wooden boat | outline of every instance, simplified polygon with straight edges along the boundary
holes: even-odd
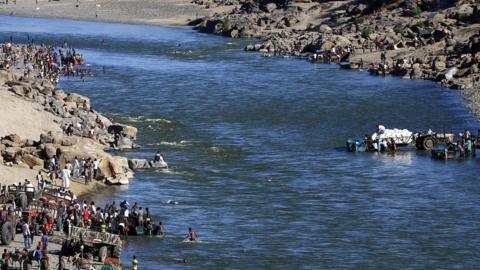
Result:
[[[431,150],[432,158],[442,160],[455,159],[456,157],[456,153],[457,153],[455,145],[451,144],[453,145],[440,145],[434,146]]]

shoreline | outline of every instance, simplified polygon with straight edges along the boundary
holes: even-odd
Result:
[[[97,181],[109,184],[128,184],[129,179],[133,178],[133,173],[130,169],[126,158],[109,154],[108,150],[123,150],[135,148],[136,128],[112,122],[107,118],[93,109],[89,98],[72,92],[66,92],[55,85],[62,76],[85,76],[87,71],[74,67],[84,65],[83,56],[67,46],[56,48],[48,45],[40,46],[30,43],[26,45],[6,43],[2,44],[0,82],[1,127],[0,136],[0,171],[12,173],[12,179],[2,178],[4,184],[10,185],[26,179],[33,180],[39,172],[44,179],[54,183],[65,175],[64,170],[69,170],[70,177],[66,181],[74,186],[76,192],[84,194],[91,190],[86,180],[98,188]],[[72,178],[81,179],[85,177],[85,187],[78,186]],[[87,167],[95,168],[95,176]]]
[[[21,211],[32,211],[32,215],[36,215],[40,212],[52,218],[58,218],[56,212],[59,201],[78,204],[78,197],[93,194],[100,189],[106,189],[114,185],[127,185],[134,176],[127,158],[110,154],[110,150],[124,150],[136,148],[135,142],[137,131],[135,127],[114,123],[93,109],[89,98],[73,92],[66,92],[55,85],[64,76],[75,76],[79,78],[90,74],[81,67],[85,64],[84,57],[66,44],[62,47],[54,47],[50,45],[36,45],[30,42],[26,44],[5,43],[0,45],[0,166],[0,180],[5,206],[15,207],[12,224],[16,234],[17,221],[25,219]],[[64,240],[71,236],[60,233],[58,237],[59,242],[49,244],[48,260],[55,266],[60,259],[58,254],[62,255]],[[11,242],[4,242],[7,250],[14,259],[23,247],[23,240]],[[27,255],[21,255],[20,263],[33,264]],[[36,221],[26,219],[33,231]],[[36,197],[28,199],[28,194]],[[25,189],[19,193],[19,188]]]
[[[151,25],[176,27],[187,26],[190,21],[212,14],[215,10],[208,10],[192,3],[187,0],[145,0],[140,2],[132,0],[127,0],[119,2],[115,2],[107,0],[85,1],[68,0],[56,1],[38,0],[36,4],[26,0],[17,0],[6,4],[0,5],[0,14],[7,16],[15,16],[41,18],[78,20],[89,21],[118,23]]]
[[[208,0],[204,1],[169,0],[164,2],[153,0],[149,0],[134,7],[125,7],[130,1],[111,8],[112,13],[122,13],[121,19],[115,16],[93,16],[91,8],[93,3],[81,3],[80,7],[90,12],[83,14],[75,14],[74,1],[70,0],[58,5],[43,1],[39,2],[40,11],[36,10],[24,0],[17,0],[19,5],[0,6],[0,15],[31,18],[62,19],[95,22],[158,26],[174,28],[190,28],[200,32],[236,38],[256,38],[260,39],[245,47],[245,51],[258,51],[264,54],[285,54],[312,61],[324,61],[327,56],[329,62],[339,64],[341,58],[347,54],[351,69],[357,69],[361,63],[372,75],[390,75],[407,79],[419,79],[439,82],[442,86],[460,90],[462,97],[468,101],[467,107],[480,119],[480,95],[477,90],[480,86],[480,63],[465,68],[463,64],[465,55],[469,49],[465,47],[470,40],[475,39],[480,45],[480,37],[476,39],[475,33],[480,31],[480,23],[464,26],[456,26],[456,21],[468,20],[455,13],[455,6],[435,13],[427,10],[414,16],[407,13],[408,7],[392,4],[372,13],[368,6],[349,1],[335,1],[319,4],[313,3],[293,2],[285,6],[278,6],[271,3],[262,5],[245,3],[235,0],[228,4]],[[432,30],[442,38],[413,38],[422,20],[433,21]],[[369,25],[374,25],[382,30],[364,35],[366,30],[374,32]],[[457,52],[453,45],[465,44],[462,52]],[[153,8],[158,14],[153,15],[145,11],[145,7]],[[335,53],[339,58],[330,59],[333,48],[341,51]],[[102,8],[108,1],[100,0],[95,2]],[[45,13],[42,8],[52,6],[52,13]],[[480,55],[476,57],[472,51],[473,63],[480,61]],[[413,47],[412,42],[418,42],[424,45],[418,47]],[[437,26],[444,17],[446,26]],[[401,31],[395,27],[400,24],[405,25]],[[356,54],[351,53],[352,48],[356,48]],[[163,7],[168,12],[159,12]],[[363,49],[368,52],[360,53]]]
[[[32,19],[58,20],[63,20],[78,21],[96,23],[105,23],[118,24],[133,25],[154,26],[158,26],[168,28],[185,28],[192,29],[192,27],[187,24],[168,24],[158,23],[138,22],[119,20],[110,20],[79,18],[73,18],[65,16],[36,16],[31,14],[19,15],[4,14],[0,9],[0,16],[11,17],[23,18],[27,19],[31,18]]]

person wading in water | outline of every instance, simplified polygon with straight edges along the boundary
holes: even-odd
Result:
[[[195,241],[197,237],[197,235],[195,231],[190,227],[188,230],[188,233],[187,238],[191,241]]]

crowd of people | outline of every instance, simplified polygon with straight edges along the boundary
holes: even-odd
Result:
[[[476,150],[478,141],[478,137],[472,134],[471,133],[467,128],[464,132],[459,134],[458,138],[460,138],[455,142],[457,143],[452,143],[453,148],[457,150],[460,158],[464,158],[468,156],[476,156]]]
[[[96,179],[100,176],[100,171],[99,171],[101,160],[96,158],[84,158],[78,159],[80,158],[75,157],[72,161],[68,160],[63,167],[60,167],[60,160],[58,155],[54,155],[49,161],[48,170],[48,177],[51,183],[55,184],[57,178],[61,178],[61,186],[64,190],[68,190],[70,187],[70,182],[72,177],[77,178],[83,178],[86,185]],[[40,172],[37,180],[40,186],[45,180]]]
[[[96,206],[94,202],[87,203],[87,200],[80,203],[74,201],[68,206],[62,202],[57,210],[57,225],[60,230],[64,230],[68,234],[70,226],[86,228],[101,232],[107,232],[126,236],[139,233],[140,231],[147,235],[164,235],[164,227],[162,223],[154,224],[149,208],[143,208],[136,203],[132,206],[125,200],[118,204],[114,201],[103,208]],[[133,232],[129,230],[140,230]]]
[[[58,83],[60,75],[71,76],[81,76],[90,75],[89,71],[83,68],[75,68],[75,66],[85,64],[82,55],[77,53],[75,49],[68,46],[66,41],[63,47],[58,47],[51,45],[44,44],[36,45],[28,36],[28,43],[23,45],[19,44],[12,44],[13,38],[11,37],[11,42],[2,44],[2,48],[3,58],[0,64],[0,67],[7,70],[19,65],[23,66],[23,75],[24,79],[35,78],[47,79],[54,83]]]
[[[87,184],[101,176],[100,167],[102,160],[94,158],[87,158],[77,157],[67,160],[58,153],[44,161],[49,173],[38,172],[34,181],[26,180],[13,186],[15,190],[25,191],[27,198],[27,205],[21,205],[22,210],[29,209],[29,203],[37,199],[39,193],[50,193],[61,198],[58,202],[58,207],[50,205],[43,210],[39,210],[39,214],[25,220],[22,216],[20,224],[24,242],[24,249],[13,252],[5,251],[2,257],[6,261],[14,257],[22,258],[25,263],[37,262],[40,269],[50,269],[50,263],[48,249],[49,235],[56,229],[68,233],[73,226],[84,228],[104,233],[111,233],[126,236],[134,234],[156,235],[161,236],[165,234],[164,224],[153,221],[149,208],[144,208],[135,203],[132,207],[127,201],[123,201],[117,206],[115,202],[108,204],[103,208],[96,206],[94,202],[79,202],[74,194],[70,189],[72,179],[82,179]],[[18,68],[23,69],[23,79],[37,78],[49,80],[54,83],[58,82],[60,76],[87,76],[92,74],[89,70],[83,67],[76,67],[84,64],[82,56],[65,42],[62,47],[43,44],[37,46],[28,36],[28,43],[24,45],[14,44],[12,37],[9,43],[1,44],[2,52],[0,56],[0,69],[13,70]],[[65,124],[64,133],[68,136],[77,135],[75,129],[88,129],[88,138],[95,139],[94,131],[96,127],[103,129],[107,128],[98,116],[93,128],[88,126],[87,120],[79,126],[73,123]],[[117,146],[123,139],[124,133],[115,133],[113,145]],[[190,227],[186,239],[193,242],[198,236]],[[166,165],[162,154],[158,152],[154,158],[154,162]],[[10,187],[2,186],[1,193],[7,197]],[[138,260],[134,257],[133,269],[138,269]],[[61,257],[58,269],[63,269],[64,262]],[[35,239],[39,234],[41,238],[35,246]],[[9,267],[7,262],[2,267]],[[57,186],[59,178],[62,183]]]
[[[318,61],[328,63],[337,63],[343,61],[349,57],[351,55],[356,55],[356,50],[355,46],[349,46],[345,47],[337,46],[332,47],[330,50],[322,50],[320,49],[315,52],[312,57],[312,61]]]

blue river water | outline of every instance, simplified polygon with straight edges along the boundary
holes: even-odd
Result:
[[[134,254],[139,258],[141,269],[476,269],[480,263],[480,183],[478,159],[443,162],[432,160],[428,152],[402,150],[395,154],[346,153],[343,147],[347,138],[373,132],[377,124],[413,130],[462,131],[465,127],[476,131],[479,123],[465,107],[465,102],[457,92],[442,88],[432,82],[403,80],[390,77],[373,77],[365,73],[340,70],[337,66],[314,64],[291,58],[266,58],[242,50],[246,41],[201,34],[189,29],[134,25],[8,17],[0,17],[0,38],[25,43],[28,35],[38,42],[63,44],[65,39],[82,53],[97,76],[62,80],[58,87],[90,96],[95,108],[119,122],[138,127],[140,149],[118,154],[133,158],[151,158],[159,149],[171,167],[168,171],[154,170],[138,171],[128,187],[100,191],[92,197],[98,205],[125,199],[151,209],[155,220],[165,223],[167,238],[131,237],[126,241],[122,259],[127,265]],[[194,244],[179,243],[189,227],[194,227],[202,241]],[[186,266],[176,261],[187,257],[191,262]],[[177,200],[179,205],[166,204],[166,200]]]

